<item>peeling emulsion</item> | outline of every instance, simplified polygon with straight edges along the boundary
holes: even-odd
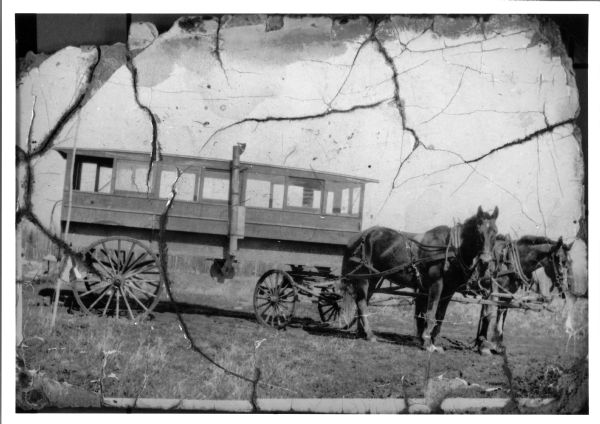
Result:
[[[20,205],[18,200],[20,196],[19,190],[17,188],[16,225],[20,225],[23,218],[27,219],[54,243],[70,255],[77,254],[63,239],[44,226],[33,210],[32,198],[34,189],[34,181],[32,161],[48,152],[52,148],[57,137],[63,128],[80,109],[84,100],[91,89],[94,73],[101,59],[101,48],[95,47],[96,58],[86,70],[85,86],[80,91],[74,102],[61,114],[57,121],[40,142],[32,140],[33,127],[36,116],[35,112],[36,98],[34,100],[27,138],[27,153],[17,144],[16,149],[16,165],[18,170],[21,165],[24,169],[23,182],[18,181],[19,186],[23,191],[24,204]],[[39,146],[33,150],[34,144]]]
[[[94,76],[94,72],[100,61],[101,55],[100,47],[95,47],[96,55],[96,59],[87,69],[85,81],[85,86],[71,106],[63,112],[54,126],[50,130],[44,138],[39,142],[31,139],[31,133],[33,125],[33,118],[29,132],[28,145],[29,152],[25,152],[20,146],[16,145],[17,151],[16,158],[17,162],[17,166],[26,161],[29,161],[43,154],[53,147],[53,143],[60,132],[80,108],[91,87],[92,81]],[[35,143],[39,146],[33,150],[29,148]],[[33,111],[33,116],[35,119],[35,111]]]

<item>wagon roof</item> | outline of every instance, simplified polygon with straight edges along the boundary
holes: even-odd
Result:
[[[336,173],[284,166],[279,166],[270,164],[258,163],[254,163],[242,161],[241,165],[254,165],[267,168],[278,169],[308,173],[312,175],[325,177],[330,176],[363,183],[379,183],[379,180],[370,178],[359,177],[346,174]],[[79,154],[102,157],[112,157],[120,155],[124,155],[128,157],[136,156],[141,159],[142,158],[150,160],[150,153],[144,152],[113,149],[101,149],[77,148],[77,153]],[[229,164],[231,160],[191,156],[187,155],[167,154],[162,154],[163,158],[169,158],[189,161],[206,162]],[[70,147],[55,147],[54,149],[64,157],[74,149]]]

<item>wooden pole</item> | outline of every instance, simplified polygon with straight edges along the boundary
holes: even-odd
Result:
[[[63,281],[68,282],[72,265],[71,258],[67,255],[64,260],[64,266],[59,268],[59,274],[56,283],[55,290],[55,294],[51,322],[51,329],[53,332],[55,325],[56,319],[61,288]]]
[[[240,238],[241,222],[239,222],[241,217],[240,212],[240,193],[241,189],[240,168],[240,158],[246,145],[238,144],[233,147],[233,155],[231,167],[231,204],[229,228],[229,244],[228,251],[229,255],[235,255],[238,249],[238,239]]]
[[[67,218],[65,226],[65,230],[62,235],[65,242],[68,242],[72,209],[73,183],[74,169],[76,160],[77,144],[79,129],[81,120],[79,118],[76,123],[73,150],[70,157],[70,168],[68,184],[69,190],[68,206]],[[72,267],[72,263],[70,257],[67,257],[64,263],[64,268],[59,267],[59,273],[55,287],[55,294],[51,322],[51,331],[53,332],[55,325],[61,289],[63,280],[69,284],[70,278],[70,271]],[[64,257],[66,252],[63,252],[63,259]]]

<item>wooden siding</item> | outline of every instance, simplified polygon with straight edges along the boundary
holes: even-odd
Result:
[[[154,174],[151,193],[134,193],[114,191],[115,170],[117,161],[136,161],[149,160],[149,155],[140,153],[108,151],[93,151],[86,149],[77,151],[77,156],[114,158],[112,193],[87,192],[74,190],[71,195],[72,201],[69,206],[69,171],[65,179],[62,213],[63,222],[69,214],[72,223],[90,224],[153,230],[158,230],[158,220],[166,205],[166,199],[158,198],[158,180],[162,166],[171,168],[174,164],[181,168],[229,170],[229,161],[201,159],[166,155]],[[350,237],[361,230],[362,205],[364,198],[364,183],[369,180],[341,175],[255,164],[243,163],[243,182],[251,172],[273,175],[290,176],[356,184],[361,187],[361,206],[359,215],[328,215],[315,210],[285,207],[281,209],[246,207],[245,238],[295,241],[343,246]],[[229,206],[227,202],[201,199],[197,201],[175,201],[169,215],[167,230],[171,231],[224,236],[228,236]],[[72,150],[59,150],[67,159],[67,170],[71,168]],[[323,200],[320,208],[324,210]]]

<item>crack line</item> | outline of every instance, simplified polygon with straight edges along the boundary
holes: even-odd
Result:
[[[215,35],[215,47],[212,52],[216,59],[224,75],[226,80],[229,87],[231,87],[227,73],[222,60],[220,48],[220,32],[222,28],[222,15],[219,15],[217,19],[217,27]]]
[[[423,125],[428,123],[446,111],[450,106],[454,100],[460,90],[462,86],[463,80],[467,69],[465,68],[462,73],[459,82],[455,91],[445,106],[437,113],[430,118],[425,121],[422,122],[418,125]]]
[[[355,105],[346,109],[333,109],[329,108],[326,110],[319,113],[307,115],[302,115],[290,117],[277,117],[269,116],[261,118],[246,118],[232,123],[216,130],[209,136],[200,149],[201,152],[215,136],[233,127],[251,122],[257,123],[274,122],[280,122],[287,121],[289,122],[316,119],[322,118],[330,115],[351,113],[357,110],[363,110],[378,107],[391,99],[387,98],[373,103],[367,104]]]
[[[492,149],[486,153],[471,159],[464,162],[467,163],[473,163],[479,161],[492,154],[500,150],[518,145],[523,144],[546,133],[551,133],[554,129],[570,124],[575,124],[575,118],[570,118],[551,125],[546,126],[546,127],[533,132],[521,138]]]
[[[126,65],[131,74],[135,101],[140,108],[148,115],[151,121],[152,128],[151,153],[150,162],[148,171],[146,184],[149,190],[153,167],[153,164],[161,160],[162,150],[158,140],[158,130],[156,118],[155,116],[148,106],[142,104],[139,98],[138,75],[138,70],[133,61],[132,53],[130,49],[129,42],[127,42],[126,47],[127,50],[126,55]]]
[[[333,103],[337,98],[347,82],[354,68],[354,66],[359,55],[363,48],[372,40],[368,36],[359,46],[355,54],[345,78],[336,93],[328,103],[325,104],[330,108]]]

